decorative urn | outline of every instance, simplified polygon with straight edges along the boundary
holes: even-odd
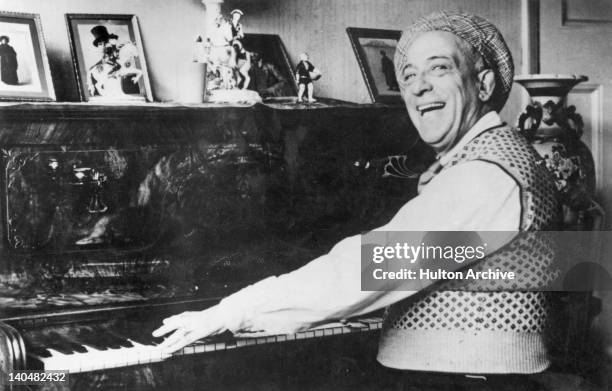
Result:
[[[582,118],[574,106],[567,106],[567,95],[575,85],[588,80],[586,76],[578,75],[534,74],[532,75],[517,75],[514,80],[528,91],[531,101],[519,118],[518,127],[542,157],[548,169],[553,173],[563,206],[565,229],[592,229],[596,222],[586,216],[595,208],[600,208],[595,202],[595,169],[594,160],[589,149],[581,140],[584,124]]]

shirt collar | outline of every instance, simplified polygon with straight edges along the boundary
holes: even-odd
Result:
[[[444,166],[449,163],[452,158],[469,142],[486,130],[503,124],[498,113],[494,111],[490,111],[480,118],[473,126],[459,141],[450,151],[438,156],[439,161],[442,166]]]

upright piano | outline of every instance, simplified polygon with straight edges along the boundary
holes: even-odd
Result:
[[[433,155],[419,140],[403,108],[327,101],[306,106],[275,102],[243,106],[150,104],[145,106],[107,106],[84,104],[11,104],[0,107],[1,198],[0,297],[0,370],[5,373],[18,370],[69,370],[69,384],[41,386],[51,389],[198,389],[204,385],[218,389],[239,389],[248,378],[250,389],[312,385],[313,390],[350,371],[364,371],[373,362],[377,328],[382,327],[378,316],[347,320],[292,335],[233,336],[229,333],[196,342],[171,356],[162,356],[151,333],[165,317],[187,310],[202,310],[242,287],[267,276],[287,272],[328,251],[337,240],[384,224],[416,191],[415,177]]]

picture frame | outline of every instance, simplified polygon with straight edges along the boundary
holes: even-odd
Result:
[[[244,49],[252,53],[258,52],[263,55],[263,62],[271,64],[276,68],[286,81],[283,86],[282,90],[275,97],[269,97],[270,99],[275,98],[288,96],[297,97],[297,86],[295,82],[295,73],[286,50],[279,35],[271,34],[257,34],[247,33],[243,39]],[[254,85],[254,81],[253,73],[257,64],[252,64],[251,69],[251,83],[253,85],[248,88],[257,90],[258,87]],[[265,95],[263,98],[266,99]]]
[[[153,98],[141,34],[136,16],[124,14],[66,14],[66,19],[74,70],[76,76],[79,95],[82,101],[106,103],[107,102],[152,102]]]
[[[346,31],[348,35],[367,87],[373,102],[377,103],[394,104],[402,104],[401,96],[395,75],[393,60],[397,44],[401,36],[401,30],[391,30],[349,27]]]
[[[56,100],[45,44],[40,18],[38,14],[8,12],[0,12],[0,101],[52,101]]]

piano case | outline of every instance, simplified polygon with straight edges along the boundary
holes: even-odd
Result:
[[[239,389],[248,381],[266,388],[317,388],[341,378],[363,381],[373,364],[379,318],[360,319],[348,324],[337,324],[297,335],[242,339],[227,335],[190,346],[170,358],[159,357],[150,333],[166,316],[188,309],[203,309],[241,287],[265,277],[290,271],[329,250],[339,239],[383,225],[415,192],[415,174],[426,167],[433,155],[419,140],[403,108],[325,101],[307,108],[276,103],[251,106],[180,106],[157,104],[142,106],[104,106],[69,104],[20,104],[0,108],[2,238],[0,269],[0,367],[5,373],[21,369],[69,369],[71,382],[42,389],[189,389],[200,386]]]

